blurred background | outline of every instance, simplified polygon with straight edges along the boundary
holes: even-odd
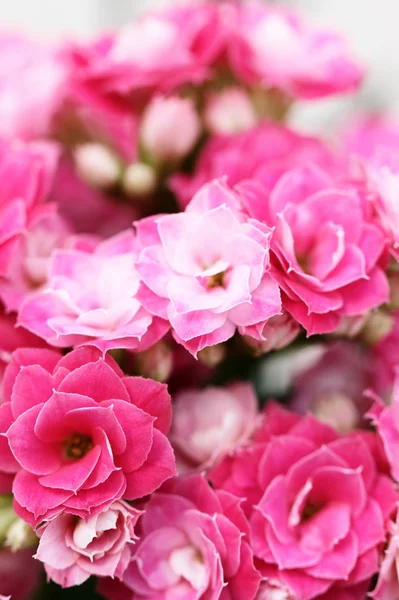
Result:
[[[306,131],[313,132],[333,130],[342,121],[361,110],[383,110],[399,117],[399,38],[397,32],[399,17],[399,0],[393,0],[308,0],[285,0],[288,4],[296,5],[311,21],[342,31],[348,38],[355,53],[369,67],[369,75],[359,97],[315,102],[297,107],[292,117],[293,124]],[[65,3],[52,0],[14,0],[10,3],[3,0],[0,4],[0,27],[28,32],[53,40],[61,36],[81,38],[124,23],[149,8],[165,5],[169,0],[69,0]]]

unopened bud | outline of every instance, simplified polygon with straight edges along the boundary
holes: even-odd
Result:
[[[317,400],[312,412],[317,418],[321,422],[331,426],[340,434],[347,434],[358,426],[360,414],[354,403],[348,396],[339,392],[332,392],[323,395]]]
[[[14,552],[36,546],[37,542],[37,537],[33,530],[26,522],[19,518],[17,518],[8,529],[4,545],[9,548]]]
[[[174,164],[187,156],[194,147],[201,133],[201,124],[193,100],[176,96],[165,97],[157,96],[149,104],[144,114],[141,126],[140,136],[143,149],[150,160],[156,164]]]
[[[122,187],[127,196],[132,197],[145,197],[151,195],[156,190],[157,184],[157,176],[153,167],[142,162],[138,162],[130,165],[126,168],[122,176]]]
[[[362,330],[361,335],[362,340],[369,345],[373,345],[377,343],[389,334],[394,325],[394,318],[389,314],[381,310],[376,310],[371,312],[369,317],[365,325]]]
[[[112,151],[102,144],[96,143],[86,143],[78,147],[74,153],[75,162],[78,173],[83,180],[88,184],[93,187],[101,189],[107,189],[112,187],[118,182],[120,175],[121,167],[117,157]]]
[[[226,355],[226,348],[225,344],[221,343],[216,345],[205,348],[198,353],[198,360],[209,367],[215,367],[221,363],[225,359]]]
[[[161,341],[156,344],[147,350],[137,354],[136,357],[136,366],[139,374],[145,377],[150,378],[163,383],[169,379],[173,368],[173,353],[167,344]]]
[[[257,115],[250,97],[243,89],[234,87],[222,91],[218,93],[214,92],[207,97],[204,112],[204,119],[206,127],[210,133],[224,135],[235,134],[249,129],[255,125],[257,121]]]

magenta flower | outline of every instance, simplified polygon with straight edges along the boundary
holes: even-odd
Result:
[[[175,473],[173,452],[165,436],[169,427],[171,415],[170,398],[164,386],[151,380],[134,377],[125,377],[113,359],[107,356],[103,359],[99,350],[92,348],[81,348],[62,357],[55,351],[22,349],[15,352],[4,379],[4,403],[0,408],[0,431],[5,432],[11,452],[2,452],[0,469],[17,472],[13,486],[16,511],[29,523],[36,525],[61,513],[75,515],[87,519],[107,509],[114,502],[122,498],[130,500],[142,497],[150,493]]]
[[[126,348],[135,349],[140,345],[141,350],[159,340],[168,329],[168,323],[152,317],[142,306],[136,296],[140,285],[140,278],[135,269],[136,247],[133,232],[128,230],[100,243],[92,253],[76,249],[55,251],[50,269],[48,286],[26,300],[19,311],[19,323],[54,346],[63,347],[91,344],[103,351],[113,348]]]
[[[234,194],[218,181],[204,187],[198,195],[198,200],[203,199],[204,203],[217,201],[218,206],[196,211],[196,207],[184,213],[151,218],[137,223],[139,244],[142,248],[136,267],[145,286],[139,296],[146,309],[170,322],[176,340],[194,355],[203,348],[222,342],[232,337],[237,328],[264,323],[271,317],[281,312],[278,287],[269,274],[269,247],[271,230],[254,220],[242,221],[240,214],[229,208],[228,203],[234,202]]]
[[[275,227],[271,244],[274,258],[272,272],[284,293],[283,304],[286,309],[306,330],[309,335],[334,331],[344,317],[358,317],[389,300],[389,286],[384,270],[385,262],[386,239],[380,227],[373,220],[368,218],[364,199],[351,187],[338,187],[329,176],[317,168],[308,166],[295,169],[282,176],[274,187],[267,203],[261,203],[262,194],[248,194],[246,199],[251,215]]]
[[[329,427],[320,423],[311,416],[302,418],[272,404],[266,410],[264,426],[250,445],[227,458],[209,474],[215,486],[247,499],[246,509],[250,517],[253,553],[265,564],[259,570],[272,573],[298,600],[310,600],[329,592],[328,598],[338,598],[353,586],[369,586],[372,575],[378,571],[379,547],[386,534],[385,525],[399,498],[390,478],[380,470],[374,451],[375,435],[361,433],[340,437]]]
[[[47,523],[39,530],[40,542],[35,558],[43,562],[48,577],[63,587],[69,587],[82,584],[92,575],[114,577],[121,579],[130,561],[130,552],[129,543],[134,542],[136,537],[134,529],[141,512],[122,501],[115,501],[107,510],[85,520],[77,519],[74,515],[62,514]]]
[[[132,550],[132,560],[124,575],[124,597],[128,600],[142,600],[146,599],[161,600],[184,598],[218,600],[226,597],[232,600],[255,600],[260,578],[253,564],[253,558],[248,542],[248,524],[241,510],[239,500],[225,492],[214,492],[203,477],[198,475],[185,479],[174,479],[151,498],[141,520],[141,537]],[[112,581],[105,581],[99,589],[110,600],[118,597]]]

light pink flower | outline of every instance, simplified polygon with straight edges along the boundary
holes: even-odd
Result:
[[[185,207],[202,185],[215,178],[226,177],[228,184],[232,187],[241,182],[251,178],[256,178],[262,173],[263,193],[270,192],[279,178],[289,169],[297,165],[315,163],[325,168],[330,172],[334,172],[340,169],[340,162],[322,141],[315,138],[299,134],[282,125],[266,121],[247,131],[234,135],[213,136],[205,145],[197,161],[195,172],[190,176],[178,174],[170,178],[170,186],[176,194],[181,206]]]
[[[54,118],[61,108],[67,92],[70,70],[69,60],[59,49],[44,45],[34,40],[14,34],[7,34],[3,33],[0,37],[0,50],[3,60],[0,69],[0,137],[17,138],[27,141],[47,137],[51,134]]]
[[[0,195],[0,276],[7,276],[15,253],[19,251],[19,244],[21,235],[40,209],[40,204],[46,200],[51,187],[58,158],[58,152],[56,146],[50,143],[24,144],[20,142],[10,142],[0,141],[0,173],[2,184]]]
[[[42,566],[39,561],[35,561],[32,557],[32,549],[30,549],[14,552],[4,549],[0,549],[0,591],[4,593],[5,599],[12,597],[12,600],[29,600],[39,587],[42,580]]]
[[[132,560],[124,575],[125,595],[126,600],[195,598],[199,600],[209,598],[216,600],[226,597],[232,600],[254,600],[260,578],[254,567],[252,554],[248,542],[248,525],[240,507],[239,499],[224,492],[214,492],[204,478],[198,475],[185,479],[174,479],[151,498],[141,520],[141,538],[132,549]],[[105,581],[105,585],[100,584],[100,591],[108,598],[115,599],[113,583]]]
[[[237,383],[224,388],[208,387],[201,390],[187,390],[178,393],[174,399],[173,417],[170,438],[172,444],[187,468],[205,468],[210,466],[228,452],[249,439],[255,427],[258,423],[257,400],[252,387],[249,383]]]
[[[132,230],[127,230],[99,244],[92,253],[76,249],[56,251],[53,255],[48,284],[44,290],[36,293],[25,301],[19,312],[19,323],[54,346],[63,347],[91,344],[96,346],[103,351],[113,348],[135,348],[140,345],[141,349],[156,342],[168,330],[168,323],[159,319],[154,319],[141,305],[137,297],[141,279],[135,269],[136,249],[135,239]]]
[[[275,228],[271,242],[273,275],[283,291],[283,306],[306,330],[309,335],[334,331],[344,317],[358,317],[389,300],[389,285],[384,271],[385,265],[386,238],[378,225],[369,219],[364,200],[353,187],[337,185],[328,174],[314,166],[296,168],[284,174],[275,185],[267,202],[262,202],[262,190],[256,194],[247,193],[246,198],[249,214]]]
[[[370,386],[385,398],[390,395],[395,378],[395,372],[399,363],[399,312],[395,311],[392,315],[394,319],[394,323],[391,331],[376,344],[371,347],[370,352],[373,366],[372,373],[372,382]]]
[[[159,95],[154,97],[144,111],[140,129],[141,143],[150,160],[157,164],[173,164],[183,159],[193,148],[198,139],[201,132],[201,123],[194,104],[192,100],[173,96],[168,97]]]
[[[232,44],[238,42],[234,55],[233,69],[241,79],[254,83],[261,82],[269,87],[281,89],[293,97],[306,98],[316,98],[355,90],[362,80],[364,71],[357,61],[352,57],[345,39],[334,32],[310,27],[293,11],[275,8],[257,1],[237,6],[237,22],[236,41],[233,34]]]
[[[217,207],[197,211],[197,206],[184,213],[151,218],[137,223],[139,245],[142,249],[136,266],[145,285],[141,292],[140,299],[149,311],[169,321],[176,339],[194,355],[203,348],[217,344],[231,338],[236,330],[250,325],[263,324],[271,317],[281,312],[278,287],[269,275],[269,247],[271,230],[254,220],[242,222],[240,214],[225,205],[235,201],[235,195],[219,182],[214,182],[203,188],[197,198],[197,205],[219,203]]]
[[[22,349],[15,352],[4,378],[4,403],[0,408],[0,431],[6,433],[11,452],[0,454],[0,469],[17,472],[13,486],[15,507],[19,515],[33,526],[62,513],[75,515],[86,519],[107,509],[113,502],[122,498],[130,500],[142,497],[150,493],[175,473],[173,452],[166,438],[171,416],[170,398],[163,384],[137,377],[125,377],[112,357],[101,358],[101,354],[96,348],[82,348],[71,352],[62,358],[55,350]]]
[[[62,514],[49,522],[39,529],[40,543],[35,558],[43,562],[48,577],[63,587],[70,587],[76,585],[80,585],[92,575],[103,577],[116,577],[121,580],[130,560],[130,550],[128,544],[134,542],[137,537],[135,533],[135,526],[141,512],[122,501],[116,501],[107,510],[85,520],[69,514]]]
[[[266,410],[263,426],[256,435],[252,444],[225,458],[209,475],[216,489],[222,488],[246,499],[246,509],[250,517],[252,546],[255,556],[265,563],[265,568],[274,569],[279,581],[289,589],[296,600],[310,600],[330,591],[332,598],[339,597],[338,590],[360,585],[367,586],[378,569],[379,547],[386,534],[385,524],[395,507],[398,496],[392,481],[380,468],[375,454],[376,434],[359,432],[341,438],[330,428],[310,416],[303,418],[288,412],[278,405],[270,404]]]

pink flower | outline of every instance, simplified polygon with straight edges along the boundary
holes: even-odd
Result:
[[[273,275],[283,291],[283,306],[306,330],[309,335],[334,331],[344,317],[358,317],[389,300],[389,286],[384,272],[385,262],[386,239],[378,225],[368,218],[365,204],[362,197],[351,187],[338,186],[329,175],[317,168],[308,166],[295,168],[283,175],[275,185],[267,202],[262,202],[263,194],[261,190],[256,194],[247,193],[246,200],[250,215],[275,227],[271,243],[273,254]]]
[[[150,160],[157,164],[173,164],[183,159],[193,148],[198,139],[201,132],[201,125],[193,100],[171,96],[167,97],[158,95],[154,97],[144,111],[140,132],[143,148]]]
[[[248,525],[240,507],[238,499],[224,492],[214,492],[203,477],[198,475],[185,479],[174,479],[151,498],[141,520],[141,538],[132,550],[132,559],[124,577],[126,600],[194,598],[199,599],[211,598],[216,600],[226,597],[236,600],[254,600],[260,578],[254,567],[252,555],[247,539]],[[113,599],[118,596],[114,593],[113,583],[105,581],[105,585],[100,585],[100,591],[108,598]]]
[[[371,347],[370,353],[373,364],[372,375],[372,383],[369,385],[384,397],[390,395],[395,378],[395,374],[399,361],[399,312],[395,311],[392,315],[394,322],[391,331],[386,335],[376,344]]]
[[[70,71],[69,60],[58,49],[43,45],[34,40],[13,34],[7,34],[3,33],[0,37],[0,51],[3,59],[0,71],[0,137],[17,138],[28,141],[50,136],[54,119],[61,107],[66,95]]]
[[[82,239],[81,241],[72,236],[66,222],[56,213],[54,204],[46,204],[42,210],[35,211],[35,214],[27,228],[21,236],[18,250],[14,254],[10,262],[7,280],[0,281],[0,296],[9,311],[18,311],[24,299],[40,288],[44,287],[47,282],[49,269],[53,252],[58,248],[80,246],[94,247],[94,241]]]
[[[261,82],[269,87],[281,89],[293,97],[306,98],[317,98],[334,94],[353,91],[358,87],[363,77],[363,68],[354,60],[344,39],[333,31],[313,29],[292,11],[273,8],[258,2],[251,2],[247,4],[236,6],[238,15],[236,37],[241,46],[235,48],[233,70],[240,78],[253,83]]]
[[[198,204],[211,205],[214,200],[221,205],[197,211],[197,207],[183,213],[152,218],[137,223],[139,244],[143,247],[136,266],[145,285],[140,297],[145,307],[151,312],[169,321],[177,341],[195,355],[203,348],[217,344],[232,337],[237,328],[264,323],[271,317],[281,312],[278,287],[269,275],[269,245],[271,230],[254,220],[242,222],[239,214],[222,203],[235,202],[234,194],[218,181],[204,187],[198,195]]]
[[[399,593],[399,520],[399,513],[394,521],[391,522],[389,527],[390,531],[390,538],[380,569],[377,585],[371,597],[377,600],[391,600],[397,597]]]
[[[255,437],[253,443],[228,457],[209,474],[215,486],[247,499],[246,510],[250,517],[252,546],[255,556],[265,563],[260,572],[269,570],[291,593],[296,600],[312,600],[330,591],[332,598],[344,597],[345,589],[360,585],[368,586],[372,575],[378,571],[379,546],[385,539],[385,523],[395,507],[398,496],[392,481],[379,467],[375,450],[375,434],[362,432],[340,437],[330,428],[310,416],[303,418],[286,411],[273,403],[266,410],[263,427]]]
[[[76,585],[80,585],[92,575],[114,577],[121,579],[130,561],[130,554],[129,543],[134,541],[136,537],[134,529],[141,512],[132,507],[124,501],[115,501],[107,510],[85,520],[69,514],[62,514],[44,525],[39,531],[40,537],[40,543],[35,558],[43,562],[48,577],[63,587],[70,587]]]
[[[173,419],[170,435],[170,439],[175,449],[179,454],[183,462],[189,468],[204,468],[210,466],[227,452],[232,450],[240,444],[248,440],[258,422],[257,407],[257,400],[251,385],[247,383],[237,383],[225,388],[208,387],[201,390],[187,390],[178,393],[174,399]]]
[[[42,579],[42,565],[37,561],[32,558],[32,549],[30,549],[14,552],[4,549],[0,549],[0,590],[4,594],[6,599],[12,597],[12,600],[29,600],[38,588]]]
[[[40,205],[47,197],[51,187],[58,156],[57,148],[49,143],[42,143],[26,145],[19,142],[9,142],[1,141],[0,146],[0,175],[3,183],[0,194],[0,276],[7,276],[15,253],[19,251],[19,244],[21,235],[34,217]]]
[[[281,125],[266,121],[247,131],[234,135],[213,136],[205,145],[197,161],[196,169],[193,175],[175,175],[170,178],[170,186],[177,195],[180,205],[185,207],[202,185],[215,178],[227,177],[228,184],[232,187],[245,180],[256,177],[262,173],[262,186],[270,192],[276,182],[288,169],[301,164],[315,163],[327,169],[331,172],[335,172],[339,166],[339,161],[323,143],[315,138],[301,135]]]
[[[142,349],[156,342],[168,329],[167,323],[157,319],[153,319],[136,298],[141,279],[135,269],[136,249],[135,239],[132,231],[128,230],[99,244],[93,253],[75,249],[56,251],[53,256],[47,287],[26,300],[19,313],[19,323],[54,346],[63,347],[91,344],[96,346],[104,352],[111,348],[136,348],[140,343]]]
[[[17,472],[13,486],[15,507],[19,515],[33,526],[62,513],[74,515],[87,519],[107,509],[114,502],[122,498],[130,500],[142,497],[150,493],[175,473],[173,453],[165,436],[169,427],[171,415],[170,398],[164,386],[151,380],[125,376],[110,356],[103,358],[96,348],[83,348],[71,352],[62,358],[55,350],[22,349],[15,352],[4,378],[4,403],[0,408],[0,432],[5,431],[11,452],[1,454],[0,469]]]

